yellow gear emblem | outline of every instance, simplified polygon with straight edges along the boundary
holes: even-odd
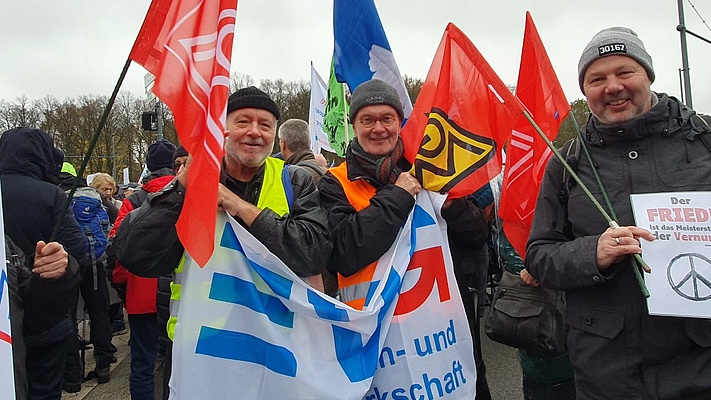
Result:
[[[424,134],[421,146],[413,164],[414,174],[427,190],[442,192],[447,192],[457,184],[483,166],[496,155],[496,143],[493,139],[472,133],[457,125],[443,110],[433,107],[429,114],[429,118]]]

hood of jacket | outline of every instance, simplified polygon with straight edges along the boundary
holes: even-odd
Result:
[[[144,177],[141,189],[149,193],[153,193],[158,191],[161,189],[175,178],[175,175],[173,170],[169,168],[162,168],[155,171]]]
[[[59,175],[64,157],[63,152],[56,148],[51,137],[45,132],[38,129],[24,128],[17,128],[4,132],[0,138],[0,174],[16,174],[28,176],[57,185],[59,181]]]

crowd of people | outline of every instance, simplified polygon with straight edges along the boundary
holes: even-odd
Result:
[[[575,159],[577,173],[601,202],[609,197],[608,208],[622,227],[611,228],[578,186],[564,181],[560,160],[550,160],[540,191],[525,263],[500,234],[503,264],[526,283],[564,291],[567,298],[567,352],[543,358],[520,352],[525,399],[711,399],[711,320],[650,315],[634,274],[634,255],[641,253],[640,241],[656,239],[649,231],[636,227],[628,197],[634,193],[710,190],[711,150],[698,135],[708,135],[711,129],[700,127],[695,112],[668,95],[650,90],[655,76],[651,57],[633,30],[617,26],[597,33],[584,49],[578,67],[580,87],[592,112],[578,139],[591,156]],[[148,172],[139,185],[118,188],[110,174],[98,173],[88,184],[55,146],[50,135],[38,129],[15,128],[0,136],[0,172],[10,287],[16,394],[18,399],[59,399],[63,391],[78,392],[84,379],[95,379],[100,384],[110,381],[110,364],[117,361],[111,335],[124,329],[124,309],[130,330],[130,391],[132,400],[155,398],[154,364],[159,354],[166,354],[162,389],[166,399],[185,252],[175,229],[188,185],[191,157],[185,149],[161,138],[149,146],[145,162]],[[359,310],[364,305],[377,261],[391,246],[423,186],[410,172],[400,132],[405,115],[396,89],[375,78],[360,85],[352,92],[349,118],[355,134],[342,163],[327,169],[323,157],[310,151],[308,123],[294,119],[278,124],[281,112],[271,96],[255,87],[241,88],[229,96],[226,112],[225,148],[217,201],[213,206],[225,210],[308,284]],[[491,399],[481,347],[479,324],[485,309],[494,197],[481,191],[462,198],[447,200],[442,207],[457,284],[470,326],[477,370],[476,399]],[[96,368],[86,375],[79,353],[85,341],[92,344]],[[89,339],[77,336],[78,315],[91,322]],[[271,156],[278,136],[279,157]]]

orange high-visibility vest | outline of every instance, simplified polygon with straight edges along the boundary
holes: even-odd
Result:
[[[351,276],[345,277],[338,273],[339,294],[341,301],[356,309],[363,309],[371,283],[377,264],[377,260],[366,266]],[[341,185],[348,201],[357,211],[359,211],[370,205],[370,199],[376,194],[376,189],[364,179],[360,179],[353,181],[348,180],[346,162],[329,170],[333,176],[337,178]]]

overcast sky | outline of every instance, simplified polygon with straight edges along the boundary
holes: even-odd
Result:
[[[530,10],[569,101],[582,97],[577,82],[577,62],[584,47],[593,35],[601,29],[618,25],[628,26],[638,33],[652,57],[656,74],[653,90],[680,96],[679,70],[681,66],[680,34],[675,30],[678,23],[677,0],[591,0],[585,1],[559,0],[376,0],[376,4],[396,60],[402,73],[424,79],[447,22],[454,22],[471,40],[506,84],[516,84],[526,11]],[[34,100],[50,95],[60,99],[89,94],[110,96],[151,0],[80,0],[48,1],[31,0],[15,1],[5,0],[0,7],[0,99],[11,101],[22,95]],[[257,82],[261,79],[310,80],[310,60],[323,77],[327,80],[333,46],[332,23],[332,0],[239,0],[232,71],[251,75]],[[689,36],[688,46],[694,109],[711,114],[711,45]],[[707,21],[711,21],[711,0],[691,0],[696,11],[684,0],[686,24],[689,30],[711,39],[711,32],[696,12]],[[133,63],[122,88],[138,95],[143,95],[144,68]]]

